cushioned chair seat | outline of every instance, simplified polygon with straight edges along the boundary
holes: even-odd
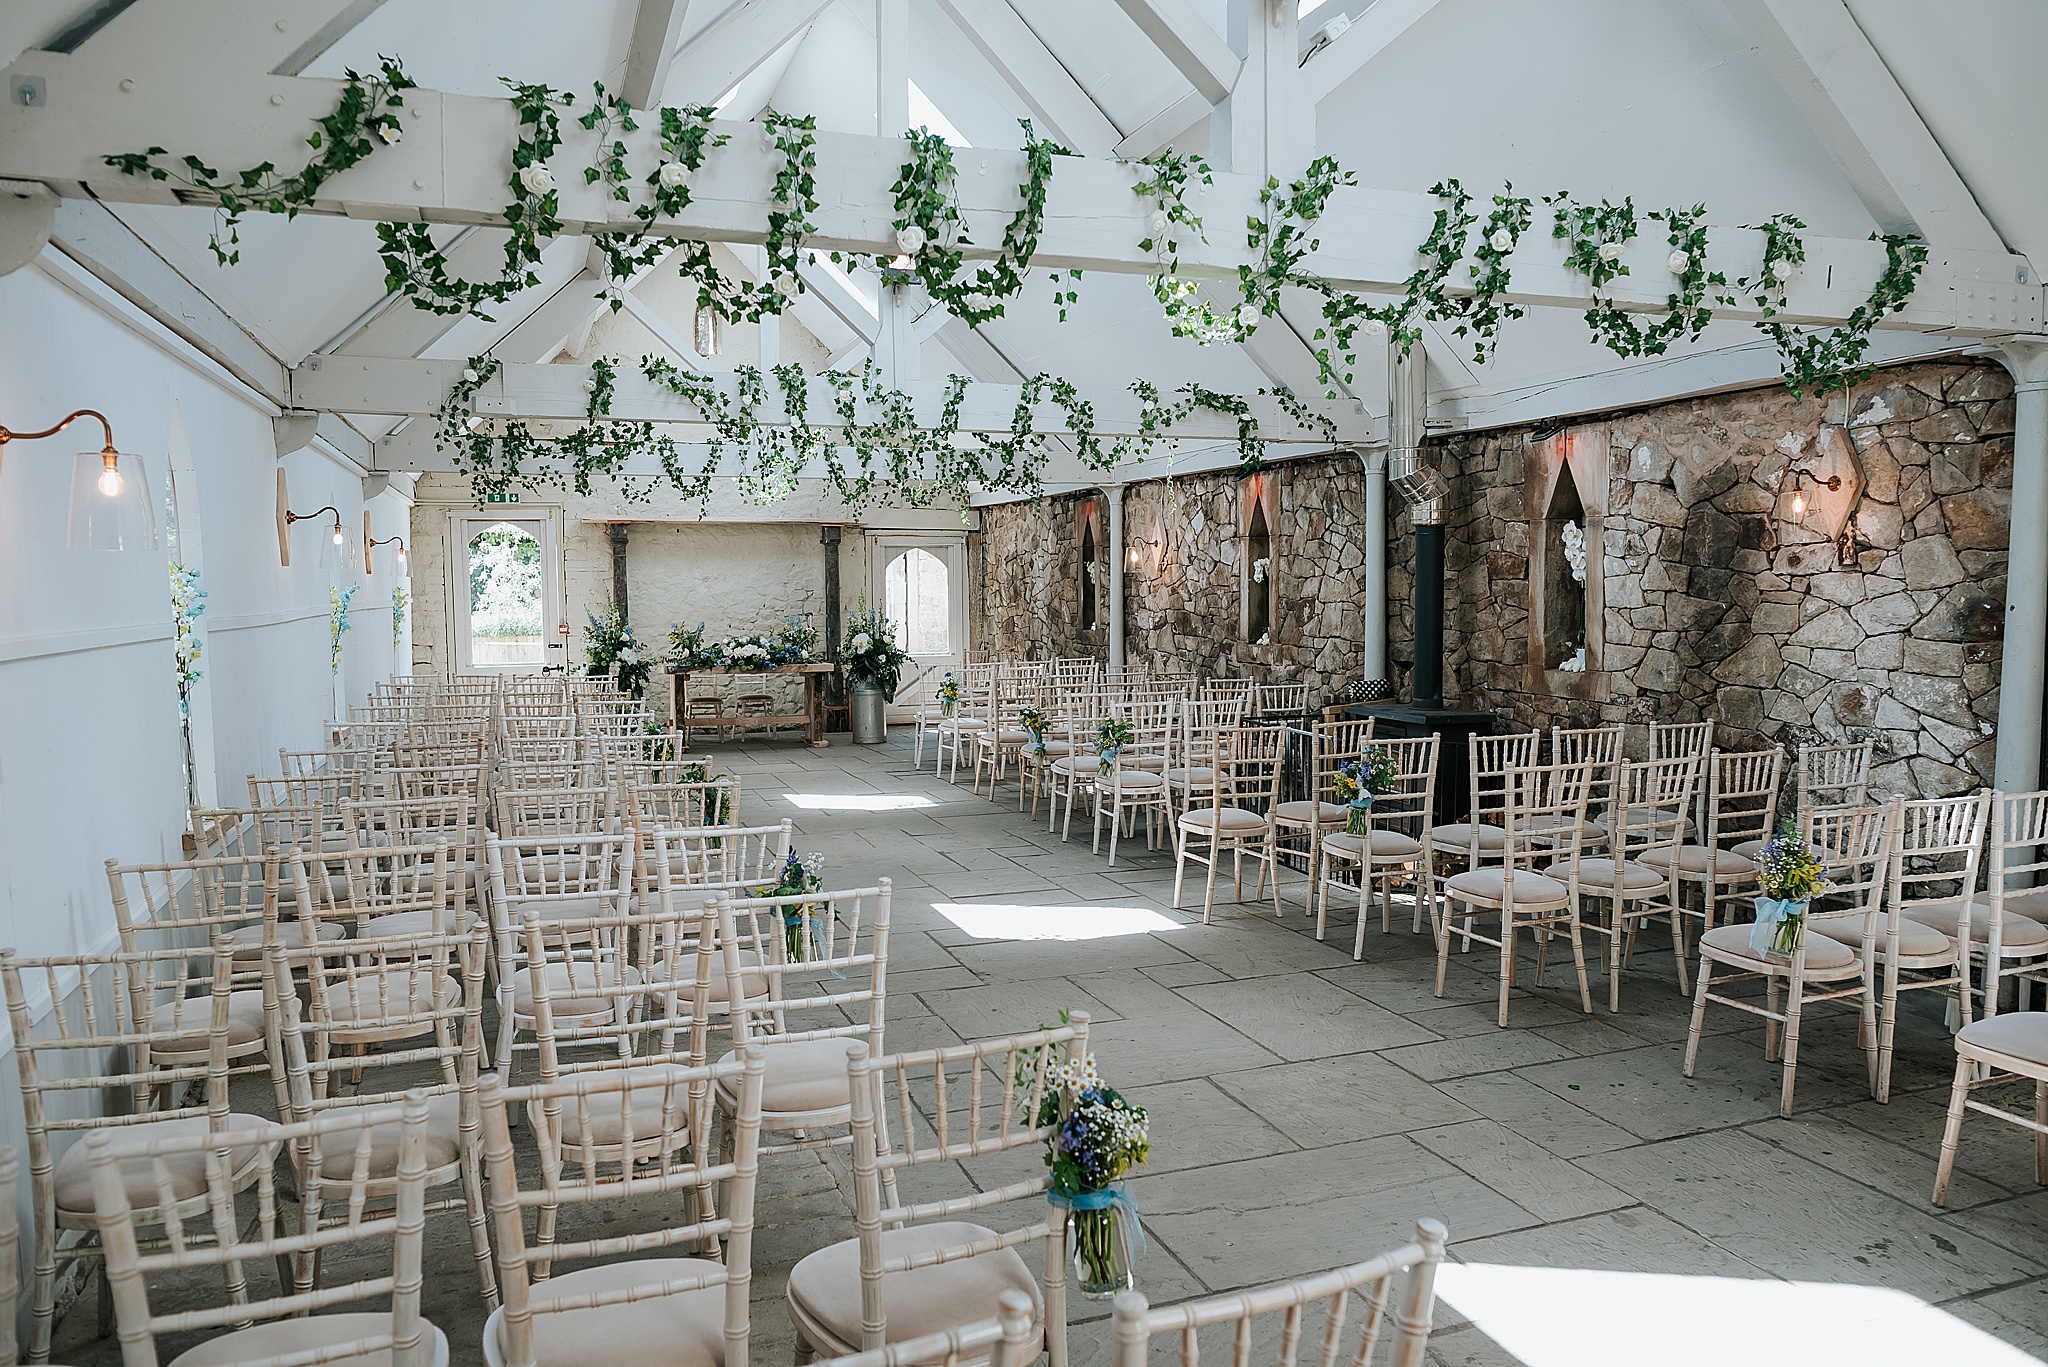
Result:
[[[961,732],[970,732],[986,729],[990,723],[982,718],[959,717],[942,721],[940,729]]]
[[[276,1320],[214,1337],[174,1359],[169,1367],[226,1367],[231,1364],[305,1354],[392,1332],[389,1313],[367,1312],[317,1315]],[[389,1367],[393,1357],[389,1349],[367,1353],[323,1358],[323,1367]],[[433,1365],[445,1364],[449,1356],[444,1334],[430,1322],[422,1321]]]
[[[1939,957],[1953,952],[1954,942],[1950,936],[1932,926],[1903,915],[1899,922],[1899,951],[1902,958]],[[1862,941],[1861,917],[1835,919],[1809,919],[1808,930],[1860,949]],[[1885,930],[1881,922],[1874,949],[1881,959],[1888,943]]]
[[[1576,862],[1582,892],[1596,893],[1602,890],[1612,891],[1616,876],[1615,861],[1608,858],[1582,858]],[[1621,883],[1624,891],[1655,891],[1667,887],[1666,874],[1625,859],[1621,864]],[[1561,877],[1570,871],[1570,865],[1558,863],[1549,866],[1549,870]]]
[[[523,896],[516,892],[508,892],[507,923],[518,925],[527,911],[535,911],[544,924],[614,914],[623,910],[624,896],[611,897],[598,895],[542,896],[537,893]]]
[[[1716,881],[1745,881],[1754,877],[1757,867],[1749,857],[1731,850],[1712,851]],[[1704,876],[1708,869],[1710,851],[1701,845],[1683,845],[1677,851],[1677,863],[1681,876]],[[1666,845],[1640,852],[1635,858],[1636,862],[1661,870],[1671,863],[1672,850]]]
[[[1279,803],[1273,809],[1276,820],[1306,826],[1312,819],[1321,824],[1343,824],[1347,819],[1346,809],[1336,804],[1299,800]]]
[[[1027,730],[1020,728],[1003,728],[996,733],[996,742],[1005,745],[1020,745],[1030,741],[1030,734]]]
[[[701,1289],[646,1297],[589,1308],[536,1313],[531,1324],[536,1361],[543,1367],[719,1367],[725,1362],[723,1287],[710,1285]],[[699,1259],[645,1259],[576,1268],[532,1285],[530,1296],[536,1303],[617,1291],[629,1287],[693,1282],[719,1273],[719,1264]],[[503,1361],[502,1313],[493,1313],[484,1328],[494,1361]]]
[[[583,1017],[607,1015],[616,1008],[619,998],[606,993],[603,989],[637,985],[643,977],[637,968],[608,959],[601,962],[552,963],[546,967],[545,976],[552,1014],[557,1018],[570,1016]],[[534,1008],[532,981],[529,971],[521,970],[513,984],[513,1009],[516,1015],[532,1016]]]
[[[371,938],[435,934],[434,912],[425,908],[370,918],[363,926],[363,935]],[[464,907],[454,919],[456,926],[462,934],[472,929],[482,918],[474,911]]]
[[[1569,822],[1558,819],[1539,819],[1531,823],[1531,837],[1548,845],[1554,845],[1569,838]],[[1582,844],[1605,845],[1607,838],[1607,830],[1593,821],[1580,823],[1579,833]]]
[[[1753,860],[1767,842],[1763,839],[1753,839],[1739,842],[1731,847],[1731,851]]]
[[[847,1051],[855,1038],[845,1036],[786,1042],[756,1040],[755,1047],[764,1057],[763,1114],[790,1115],[830,1111],[850,1106],[847,1070]],[[721,1096],[730,1105],[737,1105],[737,1079],[721,1078],[718,1084]]]
[[[1214,769],[1209,767],[1175,767],[1164,770],[1164,776],[1170,784],[1177,786],[1203,788],[1211,787],[1216,779]]]
[[[1042,1305],[1037,1283],[1028,1266],[1013,1248],[883,1276],[882,1286],[887,1319],[886,1341],[899,1343],[983,1319],[1000,1294],[1016,1289]],[[844,1344],[857,1349],[862,1337],[859,1243],[850,1238],[807,1255],[790,1272],[787,1293],[794,1311]],[[991,1229],[963,1222],[938,1222],[881,1232],[883,1259],[959,1246],[993,1237]]]
[[[2004,1013],[1974,1021],[1960,1031],[1957,1037],[1958,1047],[1986,1051],[2048,1067],[2048,1012],[2029,1011]]]
[[[1714,927],[1703,934],[1699,943],[1718,960],[1748,966],[1787,967],[1782,961],[1768,960],[1761,951],[1749,946],[1750,923],[1738,923]],[[1857,956],[1848,946],[1826,936],[1811,933],[1806,936],[1806,968],[1809,974],[1829,974],[1857,970]]]
[[[1220,816],[1221,829],[1227,834],[1263,831],[1269,826],[1265,818],[1256,813],[1233,807],[1195,807],[1184,813],[1178,819],[1181,826],[1208,832],[1216,827]]]
[[[1047,739],[1043,744],[1047,755],[1053,757],[1064,757],[1070,755],[1074,749],[1073,743],[1068,741]]]
[[[562,1099],[558,1116],[567,1159],[576,1160],[576,1149],[586,1141],[585,1129],[588,1124],[588,1142],[596,1146],[616,1146],[624,1141],[628,1097],[636,1145],[666,1133],[680,1140],[686,1128],[688,1094],[686,1086],[668,1084],[681,1070],[668,1065],[650,1065],[630,1070],[636,1084],[629,1093],[611,1092],[589,1096],[581,1106],[572,1098]]]
[[[261,923],[241,927],[230,933],[229,938],[235,949],[235,958],[238,963],[260,959],[266,929]],[[303,948],[305,944],[305,924],[295,919],[281,920],[275,924],[276,941],[287,949]],[[317,937],[322,944],[344,938],[348,932],[344,926],[333,921],[323,920],[318,922]]]
[[[1396,831],[1375,829],[1370,832],[1371,856],[1376,860],[1389,860],[1421,856],[1422,848],[1419,842]],[[1360,850],[1364,848],[1366,837],[1352,835],[1347,832],[1339,832],[1322,837],[1325,847],[1355,862]]]
[[[460,982],[450,974],[434,974],[424,965],[416,971],[396,966],[381,973],[367,973],[351,980],[328,981],[322,995],[329,1018],[338,1023],[374,1026],[379,1020],[406,1015],[419,1015],[435,1009],[450,1007],[460,999]]]
[[[2039,921],[2048,922],[2048,885],[2029,888],[2008,890],[2005,900],[2007,914],[2018,912]]]
[[[1643,808],[1632,808],[1625,814],[1629,827],[1650,827],[1665,823],[1662,828],[1668,830],[1668,824],[1675,819],[1680,820],[1682,829],[1687,837],[1693,836],[1696,824],[1688,817],[1683,817],[1667,809]],[[1611,813],[1591,823],[1605,834],[1612,819]]]
[[[429,1097],[425,1145],[426,1162],[430,1173],[455,1162],[461,1151],[460,1113],[461,1097],[452,1092]],[[367,1172],[372,1179],[394,1178],[398,1168],[403,1130],[403,1120],[395,1118],[369,1130],[370,1139]],[[321,1171],[329,1180],[343,1182],[350,1180],[356,1161],[356,1135],[352,1133],[325,1142],[321,1156]]]
[[[1444,888],[1452,895],[1461,899],[1472,898],[1497,905],[1506,895],[1504,871],[1499,867],[1462,871],[1444,882]],[[1543,904],[1562,905],[1570,899],[1568,884],[1540,873],[1519,869],[1514,879],[1514,894],[1517,905]]]
[[[1438,852],[1468,850],[1473,842],[1473,833],[1477,831],[1477,845],[1482,852],[1497,852],[1505,848],[1505,832],[1501,827],[1488,824],[1453,823],[1432,828],[1432,844]]]
[[[1070,755],[1055,760],[1051,767],[1057,773],[1070,775],[1093,776],[1099,772],[1099,761],[1094,753]]]
[[[2001,928],[2001,948],[2004,953],[2048,953],[2048,926],[2013,911],[2009,896]],[[1904,913],[1904,917],[1938,930],[1952,940],[1958,933],[1959,909],[1955,903],[1910,907]],[[1971,916],[1971,938],[1973,943],[1980,946],[1988,943],[1990,907],[1987,902],[1980,900],[1974,904]]]
[[[755,951],[740,949],[738,955],[743,992],[748,1000],[764,997],[768,991],[768,977],[759,971],[760,959]],[[665,960],[654,965],[651,980],[682,984],[693,984],[697,971],[697,958],[694,950],[686,950],[680,961],[672,965]],[[723,966],[715,958],[711,965],[708,992],[710,1001],[722,1003],[727,999],[728,985]],[[686,999],[678,1003],[679,1009],[686,1011],[690,1008]]]
[[[1127,767],[1108,779],[1104,780],[1105,786],[1118,787],[1125,790],[1146,789],[1158,789],[1163,787],[1164,779],[1161,774],[1140,769],[1132,769]]]
[[[151,1015],[152,1051],[155,1055],[203,1054],[208,1050],[212,1008],[210,996],[188,997],[181,1002],[167,1001],[154,1008]],[[264,994],[261,989],[230,992],[228,1006],[227,1042],[230,1051],[261,1041],[264,1035]]]
[[[82,1135],[57,1160],[53,1174],[55,1204],[59,1211],[89,1215],[95,1210],[92,1164]],[[138,1123],[109,1130],[117,1154],[126,1149],[139,1149],[152,1141],[182,1139],[207,1132],[208,1118],[201,1116]],[[202,1195],[207,1189],[204,1152],[181,1152],[166,1158],[174,1200],[181,1202]],[[134,1209],[157,1209],[159,1199],[154,1162],[138,1158],[123,1162],[128,1200]],[[245,1130],[272,1122],[236,1112],[227,1117],[226,1129]],[[231,1149],[231,1158],[238,1170],[260,1153],[253,1145]]]

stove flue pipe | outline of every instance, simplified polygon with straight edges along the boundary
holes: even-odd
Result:
[[[1411,682],[1411,705],[1420,708],[1442,708],[1443,702],[1445,547],[1443,517],[1448,488],[1440,474],[1422,461],[1421,446],[1426,399],[1426,356],[1419,342],[1404,357],[1397,345],[1389,345],[1388,483],[1408,506],[1416,538],[1414,590],[1414,670]]]

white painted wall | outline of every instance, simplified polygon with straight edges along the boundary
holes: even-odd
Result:
[[[176,858],[184,808],[166,554],[93,555],[65,549],[71,456],[99,445],[96,426],[42,441],[9,443],[0,464],[0,917],[0,940],[28,954],[88,951],[110,940],[113,925],[102,861]],[[195,476],[202,586],[208,591],[202,706],[212,710],[212,754],[222,802],[245,802],[244,774],[276,772],[278,749],[315,747],[341,687],[355,700],[392,671],[389,560],[355,599],[340,681],[329,675],[328,582],[318,563],[320,530],[300,523],[290,569],[279,566],[273,520],[275,460],[270,407],[116,301],[90,302],[63,262],[48,257],[0,280],[0,424],[34,430],[81,406],[106,412],[121,450],[139,455],[160,496],[174,419],[181,421]],[[364,500],[354,471],[310,448],[285,461],[295,509],[335,504],[349,533],[360,536]],[[405,524],[405,494],[392,489],[371,508],[382,535]]]

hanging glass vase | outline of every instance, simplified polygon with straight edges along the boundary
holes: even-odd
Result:
[[[1356,836],[1367,836],[1371,828],[1371,815],[1374,794],[1362,791],[1346,805],[1346,830],[1348,834]]]
[[[1129,1201],[1114,1190],[1083,1192],[1067,1198],[1066,1236],[1069,1247],[1076,1289],[1084,1299],[1107,1300],[1119,1291],[1134,1288],[1134,1249],[1141,1237]]]
[[[1796,958],[1803,945],[1806,915],[1810,906],[1810,899],[1779,899],[1759,895],[1754,900],[1757,916],[1749,937],[1750,946],[1772,962],[1790,963]]]

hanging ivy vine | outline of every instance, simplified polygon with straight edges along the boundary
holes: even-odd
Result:
[[[897,217],[893,224],[901,255],[911,261],[911,271],[935,300],[972,327],[1003,316],[1006,301],[1022,291],[1042,228],[1048,189],[1056,157],[1073,155],[1067,148],[1037,135],[1029,118],[1020,120],[1024,136],[1025,178],[1018,186],[1020,205],[1006,227],[998,256],[965,275],[964,245],[972,245],[959,209],[957,174],[952,148],[942,136],[922,127],[904,134],[911,153],[891,188]],[[1081,272],[1052,272],[1056,303],[1065,322],[1065,309],[1079,298],[1073,287]]]
[[[345,74],[341,98],[333,112],[320,120],[305,142],[317,154],[295,174],[279,175],[274,162],[266,161],[226,178],[195,155],[185,154],[168,166],[157,161],[170,155],[159,145],[142,152],[105,155],[100,160],[122,173],[160,181],[171,181],[217,198],[216,221],[208,243],[220,266],[236,264],[240,261],[239,221],[252,209],[292,217],[313,203],[325,181],[365,160],[380,145],[400,142],[403,132],[397,112],[405,106],[402,91],[417,88],[396,58],[381,58],[378,76],[366,78],[349,69]]]
[[[820,206],[816,197],[816,117],[788,116],[769,108],[761,117],[767,143],[782,156],[769,196],[766,239],[767,271],[761,283],[729,280],[717,268],[708,242],[686,239],[677,243],[678,272],[698,285],[698,307],[710,309],[727,321],[758,322],[762,317],[780,314],[805,288],[798,272],[804,237],[816,229],[811,217]]]

